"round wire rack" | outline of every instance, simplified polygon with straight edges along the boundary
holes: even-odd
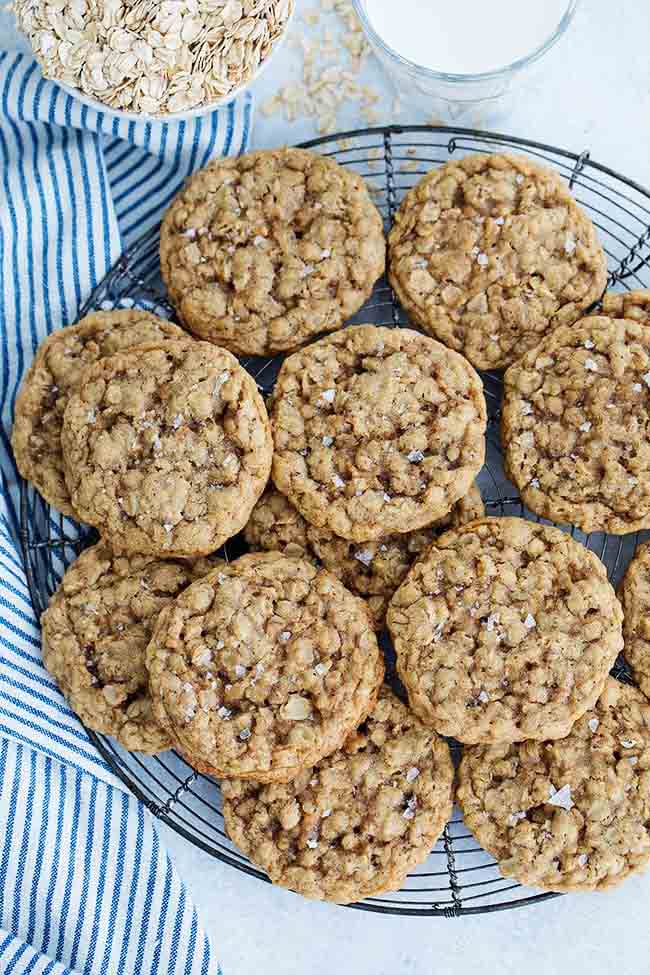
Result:
[[[609,288],[621,290],[650,287],[650,193],[637,183],[591,160],[588,151],[577,154],[535,142],[455,127],[391,127],[349,132],[305,143],[303,147],[318,151],[363,175],[388,228],[404,193],[432,168],[469,152],[520,151],[558,170],[596,225],[608,259]],[[538,903],[559,895],[530,890],[502,877],[494,860],[478,846],[457,809],[426,862],[413,872],[401,891],[367,899],[352,906],[357,909],[394,915],[450,917],[491,912]],[[108,736],[87,732],[113,771],[153,814],[202,850],[243,872],[266,882],[267,877],[240,853],[225,833],[218,782],[194,770],[174,751],[151,757],[125,751]],[[85,546],[96,540],[96,533],[55,512],[24,482],[21,486],[21,542],[34,611],[40,616],[67,566]],[[155,226],[127,250],[81,309],[79,318],[91,310],[138,305],[169,319],[175,317],[160,278],[158,254],[159,228]],[[504,477],[499,433],[501,373],[487,372],[482,375],[488,408],[487,458],[478,480],[488,515],[513,514],[537,520],[522,504],[514,487]],[[586,535],[571,526],[562,526],[603,560],[616,587],[642,536],[612,536],[601,533]],[[360,312],[351,320],[398,327],[409,321],[383,277]],[[254,358],[241,359],[266,395],[272,390],[282,358]],[[241,539],[233,539],[222,551],[230,559],[245,551]],[[394,656],[386,633],[382,639],[390,674]],[[620,659],[613,672],[621,680],[630,681],[624,661]],[[452,752],[457,760],[461,746],[451,742]]]

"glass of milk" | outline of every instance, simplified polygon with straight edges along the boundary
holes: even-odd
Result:
[[[426,111],[428,116],[466,125],[482,125],[495,122],[507,114],[520,83],[533,67],[563,36],[573,19],[579,0],[423,0],[353,0],[353,5],[373,50],[392,76],[405,106]]]

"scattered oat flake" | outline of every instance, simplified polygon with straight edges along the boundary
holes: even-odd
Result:
[[[596,362],[590,358],[586,358],[584,364],[585,370],[596,372],[598,371],[598,366]]]
[[[593,718],[588,721],[588,726],[592,733],[596,732],[598,728],[600,723],[598,718]]]
[[[566,784],[558,790],[556,790],[551,786],[549,799],[547,800],[548,804],[564,809],[565,811],[569,811],[575,805],[571,797],[571,786]]]

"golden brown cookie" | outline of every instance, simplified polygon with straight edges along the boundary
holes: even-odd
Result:
[[[75,510],[84,521],[97,527],[116,550],[170,556],[193,556],[211,553],[242,528],[267,482],[273,446],[265,407],[254,381],[230,353],[203,342],[169,342],[107,357],[85,372],[79,389],[70,399],[64,417],[62,439],[67,483]]]
[[[40,345],[32,364],[23,379],[16,402],[12,444],[18,470],[24,478],[32,483],[46,500],[64,514],[75,516],[65,482],[61,442],[61,430],[64,412],[69,398],[78,388],[83,370],[103,357],[133,346],[188,337],[182,329],[145,311],[132,309],[98,312],[88,315],[77,324],[57,330]]]
[[[185,325],[198,336],[241,354],[268,355],[297,348],[314,336],[340,328],[363,304],[385,267],[385,244],[382,221],[361,176],[316,153],[291,148],[254,152],[237,158],[219,159],[192,177],[170,206],[161,229],[161,270],[171,298]]]
[[[639,289],[624,293],[607,292],[602,298],[602,310],[599,314],[613,318],[623,318],[633,320],[643,325],[650,325],[650,290]]]
[[[572,324],[604,292],[607,274],[605,256],[590,218],[579,208],[559,174],[522,156],[481,153],[450,162],[426,175],[406,196],[398,211],[389,238],[389,280],[412,320],[454,350],[462,352],[477,369],[504,368],[536,345],[549,331],[562,324]]]
[[[142,555],[116,556],[103,541],[84,551],[68,569],[42,617],[44,664],[56,680],[73,709],[87,727],[114,736],[128,750],[154,753],[171,747],[170,740],[152,715],[144,656],[158,612],[193,581],[224,563],[215,558],[190,561],[165,561]]]
[[[632,669],[634,678],[641,691],[650,699],[650,542],[638,547],[620,586],[619,595],[623,608],[624,620],[623,624],[624,654]]]
[[[324,530],[309,525],[289,500],[272,487],[268,489],[254,508],[244,534],[251,551],[279,551],[289,556],[306,558],[316,564],[320,563],[340,579],[351,592],[364,598],[375,629],[383,630],[388,602],[414,562],[426,551],[436,537],[449,527],[456,527],[484,516],[484,507],[478,487],[474,483],[468,494],[456,502],[448,515],[426,528],[400,535],[390,535],[372,542],[352,543]]]
[[[273,481],[310,524],[356,542],[419,529],[448,514],[455,502],[467,494],[485,458],[486,409],[481,380],[463,357],[413,330],[360,325],[337,332],[286,358],[274,389],[271,415],[274,439]]]
[[[501,873],[528,885],[555,891],[600,890],[620,884],[628,876],[646,869],[650,861],[650,705],[639,691],[608,677],[603,693],[595,706],[578,720],[566,738],[555,741],[466,747],[460,767],[457,797],[467,824],[481,845],[497,859]]]
[[[258,782],[286,781],[336,749],[373,708],[385,667],[363,602],[349,593],[332,575],[298,559],[290,559],[276,552],[246,555],[186,589],[171,606],[161,612],[146,654],[155,716],[195,768],[222,777],[250,778]]]
[[[502,427],[506,473],[519,490],[528,509],[555,522],[575,524],[585,532],[600,531],[623,534],[650,526],[650,329],[636,322],[589,316],[573,326],[559,328],[505,373]]]
[[[340,750],[320,761],[314,768],[302,770],[286,785],[263,785],[236,780],[223,783],[224,819],[229,836],[253,862],[261,866],[273,882],[311,898],[347,903],[401,887],[409,871],[426,858],[451,815],[453,771],[448,745],[422,724],[387,688],[383,688],[373,712],[359,729],[349,736]]]
[[[397,654],[397,668],[415,712],[439,732],[467,743],[487,743],[564,737],[574,723],[598,698],[610,669],[622,647],[622,611],[599,558],[558,529],[516,518],[488,518],[445,533],[413,568],[389,605],[387,621]]]

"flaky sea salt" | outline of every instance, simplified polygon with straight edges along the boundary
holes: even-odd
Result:
[[[556,791],[552,786],[550,789],[549,799],[547,800],[548,804],[564,809],[565,811],[569,811],[575,805],[571,797],[571,786],[566,784]]]
[[[224,706],[221,706],[217,711],[218,717],[224,720],[228,719],[232,715],[232,711]]]
[[[334,441],[334,438],[330,436],[324,436],[322,439],[322,445],[326,447],[328,447],[332,445]]]
[[[478,701],[482,703],[488,703],[490,699],[488,694],[485,690],[481,690],[481,691],[478,696]]]
[[[413,796],[407,801],[407,806],[402,815],[404,819],[410,820],[414,818],[417,806],[417,799]]]
[[[280,641],[284,642],[288,642],[290,639],[292,634],[291,631],[286,630],[281,632],[279,637]]]
[[[596,732],[598,728],[600,723],[598,718],[593,718],[588,721],[588,726],[592,733]]]
[[[494,630],[496,626],[500,621],[500,614],[495,613],[489,615],[486,620],[485,625],[487,631],[490,632]]]
[[[509,825],[514,826],[520,821],[526,819],[526,815],[527,815],[525,811],[518,811],[513,813],[508,817],[508,821]]]
[[[529,612],[524,620],[524,624],[527,629],[534,629],[537,625],[536,621],[534,616]]]
[[[418,450],[411,450],[407,455],[407,459],[412,463],[418,463],[424,460],[424,455],[422,451]]]
[[[335,487],[340,488],[344,487],[344,480],[336,473],[332,478],[333,483]]]
[[[487,254],[480,252],[477,257],[477,263],[482,267],[486,267],[489,263],[489,259]]]
[[[588,858],[587,854],[582,854],[578,856],[577,861],[579,865],[579,866],[583,867],[587,865],[588,863]]]
[[[596,372],[598,371],[598,366],[596,362],[590,358],[586,358],[584,364],[585,370]]]
[[[336,393],[336,389],[328,389],[322,392],[322,399],[329,403],[333,403]]]
[[[585,349],[590,350],[594,348],[595,347],[595,343],[588,339],[584,342],[584,347]]]
[[[587,421],[586,421],[580,425],[579,429],[581,432],[585,432],[585,433],[590,431],[592,426],[591,422]]]
[[[567,255],[571,255],[575,252],[576,248],[576,242],[571,236],[567,236],[564,243],[564,250]]]
[[[248,728],[244,728],[239,734],[238,738],[242,741],[248,740],[251,736],[251,730]]]
[[[247,672],[247,668],[240,664],[236,664],[234,668],[235,676],[241,678],[245,676]]]
[[[420,770],[416,767],[412,767],[408,769],[405,778],[408,783],[412,783],[420,774]]]
[[[366,566],[369,566],[372,561],[374,557],[372,552],[368,550],[362,550],[354,553],[354,558]]]

